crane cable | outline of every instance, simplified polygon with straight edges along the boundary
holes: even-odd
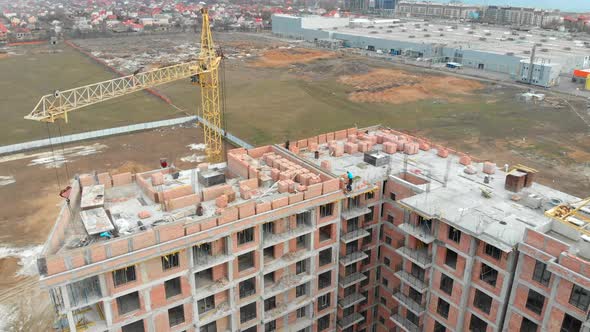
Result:
[[[53,168],[55,169],[55,173],[58,189],[59,192],[62,189],[59,177],[59,174],[56,166],[57,166],[55,153],[53,145],[52,138],[50,131],[49,124],[50,123],[46,122],[46,126],[48,135],[49,143],[51,150],[52,154],[52,158]]]
[[[67,160],[65,158],[65,154],[64,143],[61,128],[59,121],[57,121],[57,124],[59,132],[60,142],[61,142],[62,156],[64,159],[64,163],[66,174],[66,184],[69,180],[70,182],[70,177],[69,173],[68,164]]]

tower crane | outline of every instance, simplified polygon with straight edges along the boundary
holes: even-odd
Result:
[[[67,123],[69,113],[91,105],[178,80],[189,78],[194,85],[200,86],[201,92],[201,112],[204,134],[204,141],[207,146],[206,152],[208,161],[213,162],[220,162],[223,158],[223,139],[222,116],[220,98],[219,68],[222,58],[222,54],[215,47],[212,36],[207,8],[201,9],[202,17],[201,48],[197,60],[189,62],[168,66],[144,72],[138,73],[63,91],[59,91],[43,96],[29,115],[25,116],[25,119],[51,123],[62,119]]]

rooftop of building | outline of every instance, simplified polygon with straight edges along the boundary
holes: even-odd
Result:
[[[507,27],[473,23],[406,21],[395,23],[378,23],[378,21],[343,26],[342,20],[333,20],[334,26],[330,28],[325,28],[331,18],[316,17],[312,19],[324,21],[316,27],[308,22],[304,26],[332,32],[364,37],[421,44],[435,44],[464,50],[479,51],[503,55],[512,55],[524,58],[530,58],[532,48],[536,45],[536,57],[557,63],[568,57],[590,56],[590,39],[572,35],[566,32],[550,31],[532,27],[529,31],[517,31]]]
[[[556,222],[544,215],[544,211],[561,202],[577,202],[578,198],[534,182],[528,187],[523,187],[517,192],[506,189],[505,180],[508,173],[516,177],[526,176],[525,172],[517,170],[505,171],[504,167],[498,167],[491,162],[477,161],[473,158],[423,139],[414,137],[383,127],[373,127],[353,133],[337,132],[333,139],[318,139],[317,155],[308,148],[299,149],[298,154],[308,161],[331,172],[336,177],[344,177],[350,171],[355,179],[350,197],[371,188],[370,184],[391,178],[402,182],[418,194],[398,201],[402,205],[429,219],[434,218],[440,219],[505,251],[510,251],[522,240],[527,227],[544,232],[557,232],[562,235]],[[380,160],[375,163],[367,162],[366,152]],[[570,244],[580,240],[578,235],[570,239]]]
[[[160,169],[136,174],[127,173],[119,174],[100,173],[96,174],[82,174],[74,184],[70,197],[70,207],[62,209],[45,250],[45,254],[60,254],[68,251],[104,243],[143,232],[159,226],[178,222],[185,225],[205,223],[219,225],[259,213],[272,210],[313,197],[326,192],[330,187],[332,191],[339,191],[337,181],[323,185],[333,179],[323,172],[307,165],[277,146],[266,146],[248,150],[236,149],[228,151],[228,162],[211,165],[204,163],[193,169],[182,170],[166,165]],[[275,185],[279,178],[286,183],[286,187]]]

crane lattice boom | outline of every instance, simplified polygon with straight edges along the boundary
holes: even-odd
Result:
[[[201,38],[201,50],[196,61],[173,65],[75,88],[63,91],[59,91],[43,96],[29,115],[25,116],[25,119],[46,122],[54,122],[59,119],[63,119],[67,122],[69,113],[88,106],[181,79],[194,78],[195,83],[201,87],[201,115],[204,120],[205,144],[207,144],[207,157],[210,162],[218,162],[222,160],[223,143],[222,116],[220,101],[220,90],[218,70],[221,62],[221,56],[214,47],[212,36],[209,23],[208,10],[202,8],[203,20]]]

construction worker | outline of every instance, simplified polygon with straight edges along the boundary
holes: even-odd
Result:
[[[352,173],[349,171],[347,171],[348,183],[347,187],[347,191],[352,191],[353,177]]]

